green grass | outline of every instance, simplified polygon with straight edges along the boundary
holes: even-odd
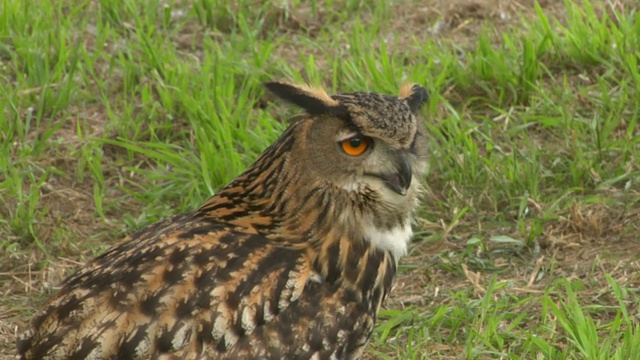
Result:
[[[366,90],[395,93],[402,82],[418,82],[428,87],[432,100],[423,115],[431,136],[431,170],[425,181],[429,188],[421,209],[412,254],[402,263],[399,284],[382,315],[368,355],[384,358],[419,359],[640,359],[638,265],[640,219],[640,17],[631,3],[566,1],[564,7],[530,8],[503,24],[495,18],[468,19],[476,35],[461,36],[460,26],[438,34],[432,29],[449,21],[446,11],[436,13],[415,1],[298,1],[271,3],[242,0],[161,0],[39,1],[0,0],[0,274],[0,288],[6,296],[0,303],[8,317],[0,317],[0,335],[9,338],[13,323],[23,324],[60,278],[78,268],[67,259],[83,262],[100,253],[124,234],[167,216],[194,208],[248,166],[286,127],[285,118],[293,112],[265,98],[261,83],[272,78],[305,81],[335,91]],[[25,278],[31,270],[45,275]]]

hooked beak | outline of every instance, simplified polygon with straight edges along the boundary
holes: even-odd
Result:
[[[407,190],[411,184],[412,178],[412,169],[408,157],[403,153],[397,153],[395,157],[396,159],[396,171],[392,173],[382,174],[378,175],[384,182],[387,187],[400,195],[404,196],[407,194]]]

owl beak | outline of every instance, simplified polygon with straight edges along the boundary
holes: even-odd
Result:
[[[411,165],[409,159],[406,154],[402,153],[397,153],[396,158],[396,167],[397,171],[393,173],[387,174],[383,174],[381,177],[385,183],[390,189],[399,194],[403,196],[407,195],[407,190],[411,184],[412,178],[412,170]]]

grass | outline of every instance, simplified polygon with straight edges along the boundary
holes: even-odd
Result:
[[[261,82],[272,78],[305,81],[335,91],[369,90],[395,93],[402,82],[419,82],[429,89],[432,101],[423,114],[431,136],[431,170],[425,181],[429,188],[419,212],[412,252],[402,263],[397,286],[382,313],[367,356],[396,359],[640,359],[639,293],[640,167],[640,124],[640,19],[634,2],[571,2],[504,9],[483,1],[460,1],[441,12],[415,1],[292,1],[273,4],[245,0],[39,1],[0,0],[0,293],[0,346],[12,353],[14,337],[59,281],[125,234],[171,214],[193,209],[250,164],[287,126],[279,121],[292,113],[264,97]]]

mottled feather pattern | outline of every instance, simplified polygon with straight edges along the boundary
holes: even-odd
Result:
[[[406,195],[397,194],[381,185],[398,158],[410,163],[414,171],[412,177],[419,176],[425,168],[422,126],[413,114],[415,86],[396,97],[371,93],[328,95],[322,91],[281,83],[271,83],[279,96],[308,112],[295,118],[287,130],[245,172],[194,211],[165,219],[133,233],[64,281],[60,290],[39,309],[17,347],[22,359],[333,359],[359,359],[373,329],[377,313],[390,291],[401,251],[391,251],[385,243],[404,249],[410,233],[410,219],[417,202],[419,183],[406,179]],[[334,139],[319,136],[347,131],[373,137],[379,149],[372,148],[369,158],[351,159],[340,153]],[[325,144],[327,151],[336,151],[335,161],[317,163],[315,144]]]

